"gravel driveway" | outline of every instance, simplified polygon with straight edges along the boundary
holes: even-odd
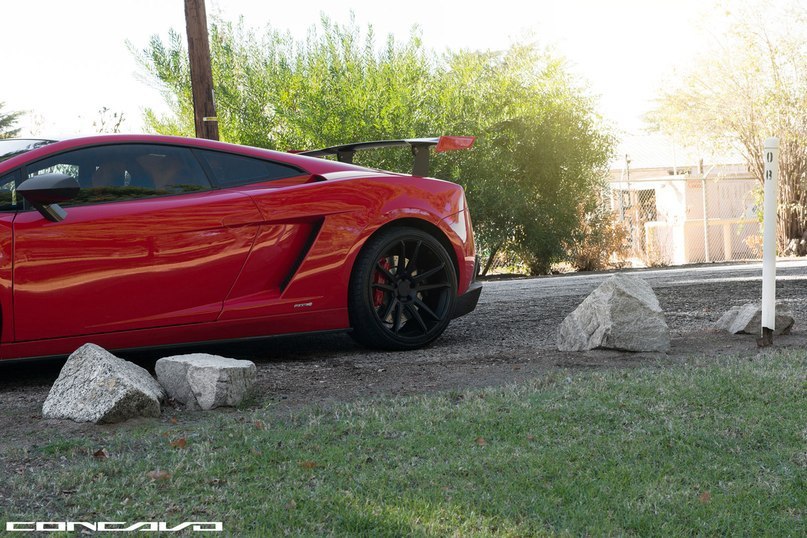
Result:
[[[761,263],[629,271],[646,279],[657,294],[672,333],[672,349],[669,354],[631,353],[610,351],[560,352],[553,347],[558,324],[611,273],[580,274],[487,282],[477,311],[453,322],[443,337],[429,349],[412,352],[371,352],[356,345],[346,334],[335,334],[267,339],[247,344],[218,345],[180,351],[203,351],[252,360],[258,365],[258,394],[255,405],[273,404],[280,414],[311,403],[322,404],[359,398],[411,394],[499,385],[542,374],[550,369],[563,368],[577,369],[675,364],[691,356],[752,355],[759,353],[754,336],[734,336],[710,331],[710,327],[729,307],[760,299],[761,293]],[[41,406],[60,369],[59,362],[0,365],[0,456],[5,446],[33,443],[56,428],[65,431],[99,428],[40,419]],[[790,305],[797,322],[792,335],[776,337],[775,348],[807,346],[804,322],[807,318],[807,260],[789,260],[778,263],[777,298]],[[128,357],[148,367],[159,357],[152,354]],[[170,409],[165,414],[193,420],[193,413]]]

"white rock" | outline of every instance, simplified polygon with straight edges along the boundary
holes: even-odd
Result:
[[[216,407],[238,405],[254,384],[257,370],[255,364],[250,361],[233,359],[207,354],[190,354],[163,358],[157,361],[155,368],[158,380],[170,397],[192,409],[210,410]]]
[[[640,277],[617,274],[610,277],[587,297],[562,323],[559,329],[557,340],[558,349],[562,351],[578,351],[602,348],[632,351],[665,352],[670,350],[670,336],[663,312],[651,287]]]
[[[714,325],[715,329],[726,331],[735,334],[754,334],[758,336],[761,334],[761,319],[762,315],[761,304],[757,302],[751,302],[741,306],[736,306],[727,311]],[[783,302],[777,301],[775,307],[775,326],[774,335],[788,334],[794,324],[794,319],[790,310]]]
[[[49,393],[42,410],[43,418],[71,419],[78,422],[113,423],[136,417],[159,417],[161,409],[160,405],[165,395],[159,384],[145,369],[117,357],[95,344],[85,344],[70,355]]]

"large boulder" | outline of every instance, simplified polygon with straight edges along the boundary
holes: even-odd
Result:
[[[722,316],[714,325],[715,329],[729,332],[733,334],[754,334],[758,336],[761,334],[761,327],[762,311],[760,302],[751,302],[741,306],[734,306]],[[788,334],[794,324],[794,319],[790,310],[783,302],[777,301],[775,305],[775,326],[774,335]]]
[[[77,422],[114,423],[137,417],[158,417],[165,394],[159,384],[145,369],[117,357],[95,344],[85,344],[70,355],[48,395],[42,410],[43,418],[69,419]]]
[[[241,402],[253,385],[256,377],[256,365],[250,361],[233,359],[207,354],[190,354],[163,358],[157,361],[155,368],[158,380],[171,398],[183,404],[189,409],[209,410],[221,406],[236,406]]]
[[[560,327],[557,338],[558,349],[562,351],[580,351],[601,348],[631,351],[665,352],[670,350],[670,336],[663,312],[651,287],[642,278],[617,274],[610,277],[596,289],[570,314],[565,318]]]

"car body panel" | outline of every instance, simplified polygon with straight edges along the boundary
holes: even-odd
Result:
[[[8,314],[13,312],[13,294],[12,281],[13,259],[13,224],[16,213],[0,213],[0,322],[2,326],[0,333],[0,358],[3,358],[3,343],[14,341],[14,316]]]
[[[456,263],[458,296],[469,291],[475,276],[473,233],[462,187],[450,182],[367,169],[346,163],[198,139],[144,135],[108,135],[59,141],[0,162],[0,176],[40,159],[80,148],[119,144],[156,144],[213,150],[292,165],[302,170],[298,176],[202,192],[66,207],[68,217],[62,222],[48,222],[34,209],[0,214],[0,307],[2,311],[2,341],[0,358],[67,354],[88,340],[113,350],[349,328],[347,291],[355,259],[368,238],[386,226],[404,223],[424,228],[440,238]]]
[[[44,325],[52,337],[80,335],[216,320],[220,313],[223,301],[236,279],[254,242],[262,218],[251,199],[239,193],[211,191],[205,193],[67,208],[71,217],[60,223],[47,222],[35,211],[21,212],[15,220],[14,287],[15,339],[21,341],[39,339]],[[226,219],[245,216],[253,225],[225,226]],[[80,315],[66,315],[80,305]]]

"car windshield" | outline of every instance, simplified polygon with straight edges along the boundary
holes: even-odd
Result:
[[[54,142],[53,140],[33,139],[0,139],[0,162],[4,161],[21,154]]]

